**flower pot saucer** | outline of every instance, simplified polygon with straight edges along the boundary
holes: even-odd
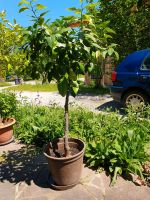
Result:
[[[11,139],[6,142],[2,143],[0,143],[0,146],[3,146],[8,144],[12,142],[13,140],[14,142],[14,137],[11,138]]]
[[[49,175],[48,179],[48,183],[52,189],[57,190],[65,190],[70,189],[76,185],[77,185],[77,183],[69,185],[63,186],[55,184],[55,183],[50,175]]]

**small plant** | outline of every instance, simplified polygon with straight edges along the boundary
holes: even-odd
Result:
[[[0,117],[2,118],[6,118],[11,116],[14,115],[15,112],[17,107],[17,102],[16,97],[14,93],[6,92],[0,92]]]

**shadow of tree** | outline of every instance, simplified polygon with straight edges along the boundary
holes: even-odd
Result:
[[[46,160],[44,156],[41,151],[38,150],[33,147],[22,147],[22,148],[18,150],[14,150],[6,152],[5,152],[1,155],[1,159],[0,164],[1,165],[0,170],[0,182],[3,182],[8,181],[12,183],[16,184],[23,181],[27,184],[30,185],[33,180],[36,185],[37,185],[41,187],[48,187],[47,181],[48,177],[49,174]]]

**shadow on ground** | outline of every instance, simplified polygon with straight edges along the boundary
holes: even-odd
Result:
[[[112,100],[112,101],[107,102],[97,107],[96,110],[108,112],[119,112],[119,114],[125,114],[124,108],[120,105],[122,104],[119,104],[119,103]]]
[[[3,182],[8,181],[8,182],[16,184],[23,181],[27,184],[30,185],[33,180],[36,185],[37,185],[44,188],[48,187],[47,179],[49,174],[46,160],[43,154],[33,147],[27,148],[29,147],[22,147],[22,148],[18,150],[8,151],[7,153],[3,153],[1,156],[0,166],[0,182]]]

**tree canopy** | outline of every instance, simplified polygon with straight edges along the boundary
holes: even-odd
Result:
[[[12,74],[16,74],[18,75],[22,74],[25,67],[28,63],[28,62],[26,58],[26,54],[22,51],[21,52],[21,47],[24,42],[23,33],[23,29],[20,25],[16,23],[16,20],[14,20],[14,25],[9,22],[6,18],[6,12],[4,11],[3,10],[0,14],[0,76],[1,78],[5,78],[6,75]]]
[[[99,6],[98,5],[97,19],[102,19],[102,21],[109,21],[110,28],[112,28],[116,33],[113,37],[110,41],[117,44],[117,50],[119,54],[121,59],[130,53],[137,50],[149,48],[150,46],[150,5],[149,1],[145,0],[102,0],[98,0]]]

